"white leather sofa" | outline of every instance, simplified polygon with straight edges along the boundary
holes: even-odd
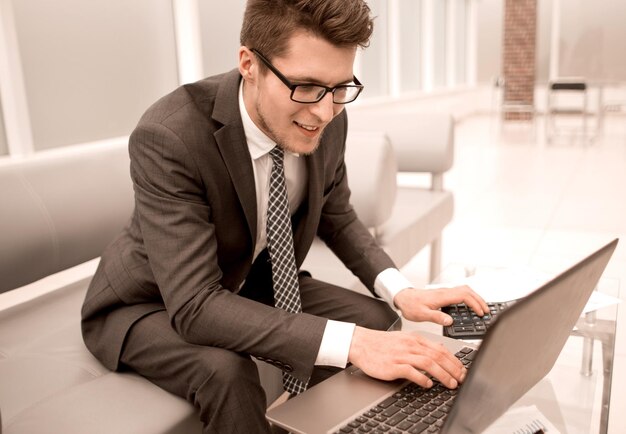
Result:
[[[60,152],[52,151],[0,163],[0,335],[0,432],[6,434],[29,433],[185,433],[202,432],[194,408],[183,400],[164,391],[133,373],[112,373],[105,368],[85,349],[80,332],[80,308],[90,277],[86,276],[48,291],[46,285],[55,286],[55,277],[72,272],[71,268],[99,256],[104,247],[128,221],[133,205],[132,188],[128,171],[129,162],[125,143],[70,148]],[[453,162],[452,120],[449,116],[401,115],[385,120],[378,115],[363,113],[351,117],[347,161],[354,206],[382,245],[401,266],[428,244],[433,244],[431,267],[436,273],[441,232],[453,216],[452,194],[442,189],[440,179]],[[316,242],[304,266],[317,277],[359,289],[356,281],[320,242]],[[396,173],[398,169],[433,173],[433,187],[429,189],[396,186]],[[279,372],[272,366],[258,362],[269,403],[281,393]]]

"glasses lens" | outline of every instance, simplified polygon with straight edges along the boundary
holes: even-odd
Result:
[[[303,103],[314,103],[319,101],[326,95],[327,89],[321,86],[311,85],[296,85],[293,91],[292,100]],[[335,87],[333,94],[333,102],[337,104],[344,104],[354,101],[360,93],[360,87],[352,85],[343,85]]]
[[[292,99],[298,102],[303,102],[307,103],[319,101],[325,95],[326,91],[324,87],[313,85],[299,85],[295,87],[293,92]]]
[[[356,86],[346,85],[348,86],[340,86],[336,88],[333,95],[334,95],[333,101],[336,103],[348,103],[354,101],[357,97],[359,93],[360,88]]]

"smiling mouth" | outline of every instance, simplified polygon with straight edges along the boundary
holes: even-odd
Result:
[[[302,124],[295,121],[294,122],[295,124],[301,128],[309,132],[315,132],[319,130],[319,127]]]

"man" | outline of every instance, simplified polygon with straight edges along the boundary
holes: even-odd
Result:
[[[423,370],[453,389],[464,378],[465,370],[452,354],[418,335],[385,331],[397,318],[389,303],[400,310],[406,319],[444,322],[450,319],[437,309],[443,305],[464,301],[481,315],[487,305],[467,287],[428,292],[412,288],[359,221],[350,205],[343,158],[348,121],[343,106],[356,98],[362,89],[352,71],[357,46],[366,46],[373,27],[368,8],[362,0],[249,0],[244,17],[238,70],[181,87],[154,104],[141,119],[129,142],[136,207],[129,227],[105,250],[83,305],[83,334],[87,347],[110,369],[130,368],[172,393],[185,397],[197,407],[206,433],[269,432],[264,416],[267,403],[252,356],[272,363],[285,371],[285,390],[296,393],[329,375],[320,367],[344,368],[349,361],[378,379],[406,378],[426,387],[433,385]],[[386,299],[388,304],[317,280],[304,271],[296,273],[317,233],[372,292]],[[275,238],[287,224],[286,240]]]

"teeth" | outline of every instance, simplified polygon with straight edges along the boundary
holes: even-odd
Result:
[[[301,124],[297,122],[296,123],[297,125],[309,131],[313,131],[317,130],[317,127],[305,125]]]

